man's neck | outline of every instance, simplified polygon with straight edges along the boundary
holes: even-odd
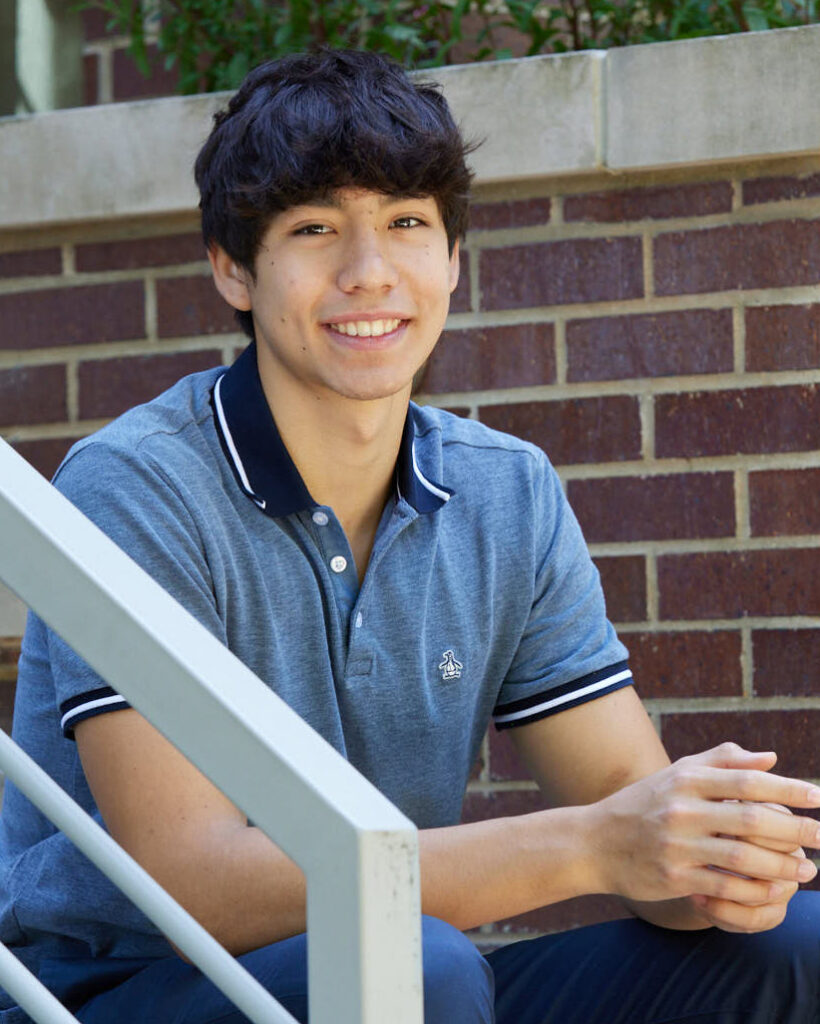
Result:
[[[363,578],[383,509],[393,486],[394,474],[409,402],[409,391],[373,401],[359,401],[332,394],[325,396],[295,392],[292,388],[277,388],[277,381],[262,377],[263,388],[281,437],[310,494],[318,503],[333,508],[346,534],[355,558],[360,580]]]

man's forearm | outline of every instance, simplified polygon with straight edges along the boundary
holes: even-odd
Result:
[[[422,912],[442,919],[461,929],[470,928],[593,891],[586,808],[559,808],[519,816],[419,831]],[[228,950],[237,955],[305,930],[305,887],[302,872],[255,827],[228,828],[210,847],[192,851],[159,879]]]
[[[472,928],[567,899],[597,891],[590,838],[591,816],[587,807],[568,807],[420,832],[420,851],[423,912],[443,919],[461,929]]]

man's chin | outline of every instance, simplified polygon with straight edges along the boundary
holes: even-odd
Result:
[[[399,398],[409,399],[413,385],[413,380],[377,380],[348,382],[333,389],[339,396],[357,402],[376,402]]]

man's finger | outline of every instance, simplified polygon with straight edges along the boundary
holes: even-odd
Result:
[[[745,841],[750,842],[768,849],[802,858],[806,858],[805,850],[794,842],[789,840],[779,840],[767,836],[749,835],[744,837]],[[791,816],[793,812],[788,808],[780,804],[772,803],[767,803],[762,805],[787,816]],[[722,834],[721,838],[738,838],[736,837]]]
[[[722,834],[739,837],[767,848],[789,853],[801,847],[820,848],[820,826],[811,818],[795,815],[785,815],[762,804],[719,801],[709,804],[703,811],[703,820],[707,831],[714,835]]]
[[[697,892],[706,896],[749,906],[763,905],[772,901],[777,883],[751,878],[747,878],[706,867],[692,871],[692,888]]]
[[[692,772],[684,766],[678,774],[682,785],[688,785],[697,790],[698,795],[710,799],[728,801],[732,800],[759,804],[774,803],[799,808],[820,808],[820,788],[800,780],[792,779],[757,770],[723,769],[712,766],[705,766]]]
[[[752,768],[765,771],[770,769],[777,762],[777,754],[773,751],[750,751],[733,742],[725,742],[714,748],[680,759],[688,763],[707,765],[720,768]]]
[[[807,857],[804,849],[800,846],[788,841],[780,840],[776,840],[769,837],[750,835],[743,837],[745,841],[751,843],[766,849],[786,854],[803,859]]]
[[[760,846],[739,840],[712,838],[699,847],[699,852],[707,859],[707,863],[725,871],[749,878],[770,880],[774,882],[803,883],[810,881],[815,877],[817,871],[812,861],[765,849]]]
[[[728,932],[751,933],[770,929],[780,924],[785,916],[788,901],[764,904],[752,907],[717,898],[704,896],[694,898],[698,910],[716,927]]]

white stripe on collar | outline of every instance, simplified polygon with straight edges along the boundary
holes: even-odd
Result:
[[[415,440],[412,446],[412,461],[415,474],[420,483],[429,491],[444,501],[449,501],[451,496],[448,492],[444,491],[426,479],[419,467],[417,462],[415,448]]]
[[[214,390],[214,397],[217,414],[224,438],[239,476],[246,490],[260,508],[264,510],[266,506],[265,500],[257,497],[248,479],[245,469],[235,445],[225,415],[220,392],[222,381],[225,375],[224,373],[217,381]]]

